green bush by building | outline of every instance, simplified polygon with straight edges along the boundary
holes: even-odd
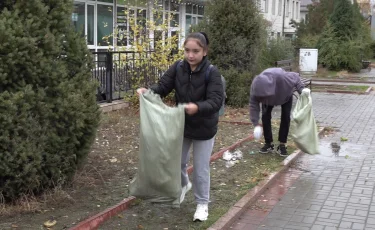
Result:
[[[0,149],[0,196],[8,200],[15,199],[24,194],[37,194],[47,189],[67,182],[87,155],[95,136],[100,114],[95,95],[95,86],[91,79],[91,57],[84,39],[75,33],[71,21],[73,5],[71,0],[44,0],[22,1],[5,0],[0,3]]]

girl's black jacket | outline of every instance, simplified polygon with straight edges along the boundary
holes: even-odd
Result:
[[[183,104],[191,102],[198,104],[198,112],[193,115],[186,114],[185,119],[185,124],[184,137],[196,140],[207,140],[212,138],[216,135],[217,131],[219,115],[218,113],[224,99],[223,84],[221,79],[221,75],[218,69],[214,66],[208,71],[210,63],[205,56],[204,58],[198,67],[193,71],[191,71],[190,66],[185,60],[175,62],[164,74],[158,83],[150,87],[153,91],[163,97],[167,96],[175,88],[175,98],[177,104]]]

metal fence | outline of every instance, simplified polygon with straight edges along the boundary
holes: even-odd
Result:
[[[134,94],[135,87],[142,86],[149,86],[157,81],[163,73],[163,71],[152,65],[149,58],[152,52],[144,52],[142,53],[130,51],[109,51],[107,52],[93,52],[95,65],[92,71],[92,79],[98,82],[97,97],[97,102],[111,102],[114,100],[118,100],[123,99],[126,95],[130,95]]]

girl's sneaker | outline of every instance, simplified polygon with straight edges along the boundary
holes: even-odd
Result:
[[[196,211],[194,215],[193,221],[206,221],[208,217],[208,204],[198,204],[197,207]]]

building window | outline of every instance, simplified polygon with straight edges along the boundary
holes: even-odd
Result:
[[[98,4],[97,7],[97,40],[98,46],[104,46],[113,45],[113,35],[112,37],[113,31],[113,7],[111,6]]]
[[[147,18],[147,11],[146,9],[147,5],[147,1],[143,0],[132,0],[130,1],[122,0],[117,2],[125,5],[118,5],[117,10],[117,46],[129,46],[133,45],[135,41],[142,42],[147,34],[146,28]],[[137,24],[139,30],[135,38],[134,28]],[[154,18],[158,19],[156,14]]]
[[[292,4],[292,19],[296,18],[295,17],[295,1],[293,1]]]
[[[117,5],[123,5],[135,7],[147,7],[147,0],[117,0]],[[109,2],[113,2],[113,0],[105,0],[103,1]],[[100,0],[98,1],[102,1],[104,0]]]
[[[186,29],[182,33],[188,34],[191,30],[191,26],[198,24],[203,18],[205,7],[195,2],[189,2],[178,0],[74,0],[74,10],[71,18],[74,29],[82,36],[86,38],[89,49],[96,50],[105,49],[109,46],[117,45],[118,46],[130,46],[134,45],[135,41],[142,41],[145,36],[150,36],[157,40],[163,40],[174,35],[178,35],[180,31],[181,15],[181,6],[183,3],[186,7],[186,14],[183,14],[186,20]],[[155,22],[156,28],[154,31],[147,31],[145,27],[148,17]],[[256,0],[263,3],[265,12],[269,12],[270,1],[276,2],[278,0]],[[136,24],[145,29],[135,36],[132,23]],[[149,3],[153,4],[153,12],[148,12]],[[169,28],[163,28],[159,26],[163,24],[167,24]],[[272,5],[274,11],[276,6]]]
[[[88,45],[94,45],[95,30],[94,19],[95,15],[94,14],[94,5],[87,5],[87,41]]]
[[[158,0],[154,3],[156,3],[154,6],[153,20],[157,26],[161,25],[165,21],[167,21],[170,27],[179,27],[180,18],[179,10],[180,12],[180,5],[178,1],[171,0],[167,0],[161,1],[163,0]]]
[[[276,15],[276,0],[272,0],[272,15]]]
[[[127,46],[128,44],[128,37],[129,33],[128,26],[128,21],[127,8],[123,7],[117,7],[117,45],[120,46]]]
[[[299,2],[296,2],[296,19],[299,20],[300,18],[300,13]]]
[[[278,15],[281,16],[282,16],[282,0],[279,0],[278,5]]]
[[[285,11],[286,17],[289,17],[290,13],[290,1],[288,0],[286,0],[286,7],[285,5],[286,9],[285,7],[286,10]]]
[[[190,3],[187,3],[186,7],[186,11],[185,20],[186,21],[185,26],[185,36],[187,36],[190,32],[191,34],[191,28],[192,26],[197,24],[203,19],[204,11],[204,6]]]
[[[74,3],[74,9],[72,15],[72,21],[76,31],[78,33],[82,36],[85,36],[85,3]]]
[[[94,26],[94,5],[90,5],[83,2],[74,2],[74,9],[72,15],[72,22],[75,29],[82,37],[86,37],[87,43],[89,45],[94,45],[94,36],[95,31]],[[87,5],[87,9],[86,11],[86,7]]]
[[[199,15],[203,16],[204,14],[204,6],[198,6],[198,15]]]
[[[255,0],[256,5],[258,9],[262,11],[262,5],[261,1],[263,0]]]
[[[268,0],[264,0],[264,12],[267,13],[268,13]]]

